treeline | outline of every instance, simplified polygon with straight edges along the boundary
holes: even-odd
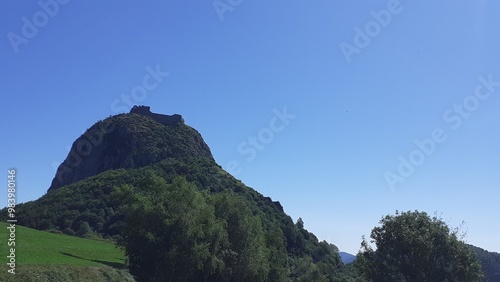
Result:
[[[328,281],[327,277],[334,277],[342,265],[337,259],[335,246],[323,242],[311,250],[313,257],[293,258],[287,256],[285,236],[279,226],[265,226],[258,213],[253,212],[251,207],[245,199],[230,191],[214,194],[197,190],[195,186],[179,177],[170,185],[161,178],[150,174],[140,188],[128,185],[123,186],[113,193],[116,200],[122,202],[121,211],[125,216],[126,224],[123,229],[122,238],[117,242],[124,248],[129,259],[131,273],[138,277],[140,281],[170,281],[173,277],[177,281],[286,281],[289,277],[293,280]],[[295,227],[301,235],[309,235],[300,223]]]

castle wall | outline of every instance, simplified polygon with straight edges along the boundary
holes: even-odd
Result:
[[[164,125],[175,125],[179,123],[184,123],[184,121],[181,115],[177,114],[171,115],[167,115],[152,113],[149,106],[135,106],[131,109],[130,113],[133,113],[151,117],[152,118],[156,121]]]
[[[166,125],[172,125],[183,122],[182,116],[178,114],[170,115],[165,115],[152,113],[151,117],[158,122],[163,124]]]

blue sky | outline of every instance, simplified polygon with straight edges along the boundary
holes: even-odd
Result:
[[[453,228],[465,221],[466,242],[499,253],[500,175],[500,132],[500,69],[499,65],[500,3],[492,1],[280,1],[221,0],[213,1],[84,1],[42,0],[38,2],[4,1],[0,2],[0,83],[3,89],[0,125],[3,129],[0,150],[2,172],[12,167],[18,170],[18,201],[36,200],[46,192],[58,164],[63,161],[73,141],[96,121],[129,110],[131,104],[149,105],[154,112],[183,115],[186,122],[202,134],[218,163],[248,185],[282,203],[286,212],[296,219],[302,216],[306,228],[345,251],[357,253],[362,235],[367,236],[383,215],[392,214],[397,210],[417,210],[440,214]]]

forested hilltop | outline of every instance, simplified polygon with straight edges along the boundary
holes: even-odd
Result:
[[[406,276],[404,268],[412,265],[412,259],[405,265],[396,263],[397,258],[413,256],[420,249],[430,252],[414,258],[419,260],[431,256],[437,260],[448,260],[442,268],[436,267],[433,271],[447,277],[471,278],[475,281],[492,277],[488,271],[498,271],[496,262],[489,263],[487,269],[483,263],[484,277],[476,257],[441,221],[416,211],[386,217],[372,232],[374,240],[392,238],[407,238],[412,245],[410,250],[401,246],[383,254],[384,247],[372,250],[364,240],[362,251],[355,262],[345,265],[341,261],[338,248],[334,244],[319,240],[314,234],[306,230],[300,217],[295,223],[285,212],[281,204],[247,186],[222,169],[215,161],[209,149],[198,132],[182,122],[164,125],[147,116],[130,113],[110,117],[93,125],[75,141],[69,155],[61,165],[48,192],[39,199],[19,205],[16,209],[19,224],[33,228],[82,237],[112,239],[127,254],[129,271],[139,281],[415,281],[412,277],[423,277],[424,281],[436,281],[424,271]],[[446,256],[432,253],[436,248],[418,245],[422,238],[441,246]],[[390,276],[377,276],[385,268],[391,269]],[[406,230],[405,236],[396,236],[400,230]],[[427,234],[427,229],[440,231]],[[407,250],[412,256],[399,253]],[[461,256],[461,262],[452,258]],[[457,269],[445,269],[451,265]],[[486,255],[478,257],[491,259]]]
[[[343,268],[337,247],[324,241],[320,242],[315,235],[307,231],[300,219],[295,224],[285,212],[279,202],[273,201],[235,179],[216,164],[208,148],[197,131],[184,124],[165,126],[148,117],[135,114],[122,114],[100,121],[91,127],[75,142],[64,164],[71,168],[64,176],[63,180],[66,184],[60,187],[52,186],[46,195],[37,200],[19,205],[17,209],[18,221],[25,226],[43,230],[56,230],[66,234],[88,237],[96,236],[113,239],[126,249],[130,264],[131,273],[143,281],[162,281],[166,277],[176,277],[180,280],[233,281],[286,281],[290,280],[333,281],[333,277],[341,277]],[[70,166],[74,161],[71,156],[86,139],[96,144],[78,165]],[[131,241],[136,248],[130,249]]]

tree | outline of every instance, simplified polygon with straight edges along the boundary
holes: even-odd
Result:
[[[270,258],[270,251],[266,245],[266,239],[263,227],[259,217],[253,214],[247,202],[242,198],[232,193],[222,193],[213,197],[216,217],[223,222],[227,232],[228,246],[225,250],[224,262],[225,264],[224,277],[232,281],[265,281],[268,276],[271,267],[269,262]],[[275,265],[278,267],[282,265]]]
[[[125,214],[126,227],[122,231],[122,239],[117,243],[125,249],[129,262],[130,272],[141,281],[207,281],[209,276],[221,272],[223,267],[223,261],[219,256],[221,247],[227,244],[222,223],[215,218],[213,206],[208,205],[206,201],[206,194],[197,191],[195,187],[184,179],[178,178],[170,185],[156,175],[150,174],[143,183],[147,188],[138,192],[137,188],[127,185],[118,188],[114,196],[124,202],[121,212]]]
[[[123,203],[119,211],[124,214],[125,225],[121,230],[118,244],[124,248],[129,261],[130,272],[140,281],[270,281],[284,281],[286,277],[286,250],[283,234],[276,230],[272,233],[265,230],[259,216],[255,214],[244,198],[231,192],[225,192],[214,195],[199,190],[183,178],[175,178],[172,184],[167,184],[165,180],[151,172],[147,172],[145,178],[140,182],[141,188],[125,185],[117,188],[113,195],[114,199]]]
[[[376,244],[376,250],[372,249],[363,237],[361,251],[357,256],[356,265],[369,281],[405,281],[409,282],[418,281],[479,281],[482,276],[481,267],[473,252],[468,248],[466,244],[457,237],[459,229],[450,230],[446,223],[435,216],[431,218],[425,212],[411,211],[399,213],[396,210],[396,215],[392,216],[388,215],[380,220],[381,226],[373,228],[371,235],[371,242]]]

